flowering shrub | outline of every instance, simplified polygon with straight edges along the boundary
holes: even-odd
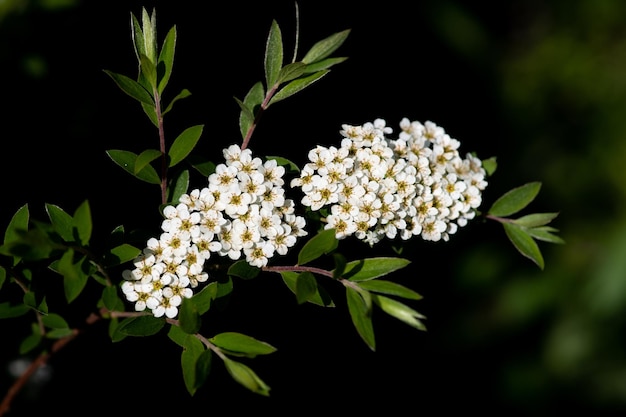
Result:
[[[242,360],[275,352],[275,346],[238,332],[224,332],[208,336],[210,329],[203,321],[215,303],[233,291],[233,279],[250,280],[262,273],[278,274],[300,304],[309,303],[325,308],[336,305],[321,281],[344,285],[346,302],[355,331],[370,350],[377,349],[371,313],[376,308],[418,330],[425,330],[424,317],[407,303],[421,299],[421,294],[392,280],[393,274],[412,262],[407,258],[375,256],[349,260],[341,252],[340,243],[351,238],[366,242],[372,250],[384,238],[399,244],[411,238],[444,242],[477,217],[501,223],[509,240],[519,252],[543,269],[544,261],[536,241],[563,243],[549,224],[558,213],[535,213],[512,217],[528,206],[540,191],[541,183],[533,182],[511,189],[481,212],[487,178],[496,171],[495,158],[481,159],[471,153],[460,154],[461,143],[433,122],[402,119],[396,135],[382,118],[356,126],[344,124],[339,132],[343,138],[337,146],[314,146],[308,153],[308,162],[301,168],[281,156],[256,157],[248,145],[263,112],[321,79],[346,58],[332,56],[350,33],[346,29],[315,43],[303,57],[284,64],[282,36],[278,23],[272,22],[266,44],[264,81],[254,84],[243,99],[235,99],[241,108],[239,124],[242,140],[222,150],[223,161],[214,162],[194,153],[205,126],[189,126],[172,141],[165,140],[164,117],[190,91],[182,90],[167,104],[162,99],[172,72],[177,35],[175,27],[171,28],[158,48],[156,14],[143,9],[140,20],[131,13],[132,39],[140,69],[136,78],[105,71],[121,90],[137,101],[158,132],[159,150],[148,149],[141,152],[113,149],[106,152],[113,162],[137,180],[160,187],[162,219],[139,248],[122,225],[113,230],[111,242],[101,253],[93,253],[91,211],[87,200],[71,214],[51,203],[45,206],[49,221],[31,219],[27,203],[13,215],[0,248],[0,289],[8,301],[0,302],[0,318],[32,317],[32,333],[21,342],[20,354],[35,353],[39,356],[8,392],[0,406],[0,415],[8,410],[12,400],[35,369],[79,334],[59,312],[49,307],[47,295],[36,283],[47,273],[62,277],[65,301],[68,305],[86,292],[89,279],[99,284],[96,309],[86,320],[87,325],[107,319],[111,341],[120,342],[129,337],[148,336],[163,332],[181,348],[182,377],[188,392],[193,396],[210,374],[214,357],[220,358],[232,379],[256,394],[269,395],[270,387]],[[190,175],[204,176],[207,186],[189,191]],[[292,252],[297,259],[295,265],[280,265]],[[218,280],[211,265],[226,265]],[[20,297],[6,290],[10,285],[20,290]],[[322,259],[333,268],[319,267],[316,261]],[[43,263],[49,267],[44,273],[37,266]]]

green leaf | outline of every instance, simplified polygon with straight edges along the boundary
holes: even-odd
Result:
[[[253,85],[244,98],[243,102],[235,98],[241,109],[239,120],[239,124],[240,132],[243,138],[246,136],[255,119],[256,108],[261,105],[265,97],[265,91],[262,82],[258,82]]]
[[[118,293],[118,288],[112,285],[108,285],[103,288],[102,295],[101,299],[103,304],[108,310],[113,311],[124,311],[124,304]]]
[[[277,164],[284,167],[288,171],[294,172],[298,172],[300,171],[298,166],[293,162],[286,158],[277,156],[267,156],[266,158],[269,160],[276,160]]]
[[[290,82],[280,89],[272,98],[268,104],[267,107],[278,102],[287,98],[301,91],[320,79],[327,74],[330,70],[323,70],[315,73],[309,76],[305,77],[299,78]]]
[[[43,325],[49,328],[54,329],[68,329],[69,325],[63,317],[59,315],[54,313],[50,313],[41,317]]]
[[[87,200],[84,200],[74,212],[73,221],[74,226],[76,229],[79,241],[81,245],[87,246],[91,237],[93,226],[90,208],[89,204]]]
[[[146,55],[145,43],[144,39],[143,32],[141,25],[135,15],[131,12],[131,26],[132,28],[131,35],[136,56],[138,62],[142,54]]]
[[[78,297],[85,287],[89,276],[83,271],[83,264],[84,258],[75,264],[73,263],[74,251],[73,249],[68,249],[62,256],[51,268],[60,274],[64,277],[64,292],[68,303],[70,303]]]
[[[316,259],[325,254],[327,254],[336,249],[338,245],[338,241],[335,236],[335,229],[329,229],[318,232],[318,234],[313,237],[304,244],[298,255],[298,265],[303,265]]]
[[[231,265],[228,269],[227,274],[231,276],[236,276],[245,280],[253,279],[259,275],[260,269],[251,265],[245,260],[239,260]]]
[[[17,240],[21,237],[19,231],[24,231],[28,230],[29,216],[29,211],[28,204],[24,204],[26,205],[21,206],[12,217],[5,232],[4,239],[4,243],[6,244]]]
[[[534,227],[543,226],[547,224],[559,215],[557,211],[552,213],[536,213],[523,216],[517,219],[514,219],[513,222],[521,226],[530,228]]]
[[[235,332],[223,332],[209,339],[209,341],[230,355],[241,356],[252,358],[256,357],[258,355],[263,355],[270,354],[276,351],[276,348],[265,342],[260,341],[250,336]]]
[[[191,395],[194,395],[197,389],[203,382],[206,373],[203,375],[198,375],[198,362],[206,350],[201,341],[195,337],[188,337],[184,339],[183,350],[181,354],[181,367],[186,388]],[[209,360],[208,364],[210,369],[210,361],[211,357],[209,352]],[[202,365],[206,367],[206,363]],[[202,376],[199,380],[198,376]]]
[[[371,315],[371,308],[359,292],[352,288],[346,286],[346,296],[349,312],[353,323],[358,333],[363,340],[372,351],[375,351],[375,339]],[[367,292],[365,296],[370,296]]]
[[[159,125],[159,121],[156,114],[156,110],[154,105],[148,105],[144,103],[141,103],[142,108],[144,112],[148,117],[154,126],[158,129]]]
[[[226,368],[228,372],[234,380],[246,388],[255,393],[265,396],[269,396],[270,387],[255,374],[248,366],[244,364],[226,357],[223,359]]]
[[[422,321],[425,317],[413,309],[398,301],[381,295],[373,295],[373,302],[377,305],[386,313],[419,330],[426,330],[426,328]]]
[[[408,259],[392,257],[376,257],[352,261],[347,263],[343,277],[353,281],[362,281],[374,279],[388,274],[405,267],[412,262]]]
[[[372,292],[398,296],[404,298],[416,300],[419,300],[423,298],[420,294],[402,285],[398,284],[394,282],[383,280],[370,280],[359,282],[359,286],[364,289]]]
[[[75,238],[73,234],[74,227],[74,222],[72,216],[67,213],[62,209],[58,206],[51,204],[46,203],[45,208],[52,225],[54,229],[65,242],[72,242]]]
[[[177,35],[176,26],[173,26],[166,35],[158,60],[161,65],[157,68],[163,68],[163,72],[160,76],[158,87],[159,94],[162,94],[170,78],[172,72],[175,52],[176,41]]]
[[[189,334],[194,334],[198,333],[201,327],[202,321],[198,310],[196,305],[191,301],[187,298],[183,298],[182,302],[179,308],[178,319],[180,328],[185,332]]]
[[[217,291],[218,287],[217,282],[212,282],[194,294],[189,300],[194,306],[199,315],[203,315],[209,310],[211,305],[213,301],[217,296]]]
[[[266,84],[268,89],[272,87],[276,84],[279,74],[283,64],[283,47],[281,31],[277,22],[273,19],[266,43],[266,47],[264,59],[264,64]]]
[[[536,227],[527,229],[528,234],[530,234],[535,239],[551,243],[559,244],[563,244],[566,242],[562,238],[555,235],[552,233],[558,231],[557,229],[550,227]]]
[[[286,65],[280,70],[276,84],[281,84],[290,81],[299,77],[305,73],[306,64],[299,62],[295,62]]]
[[[328,58],[314,63],[308,64],[306,66],[304,73],[307,74],[313,73],[328,69],[340,63],[344,62],[349,58],[345,57],[337,57],[335,58]]]
[[[6,269],[2,266],[0,264],[0,290],[3,287],[7,277],[7,273]]]
[[[189,180],[190,176],[188,170],[183,170],[177,177],[174,186],[170,191],[169,201],[174,202],[174,205],[178,203],[181,196],[187,192],[189,185]]]
[[[482,166],[485,170],[487,174],[487,176],[492,176],[496,170],[497,168],[497,159],[496,157],[492,157],[487,159],[482,160]]]
[[[135,175],[142,170],[149,164],[153,161],[161,157],[162,153],[155,149],[147,149],[138,155],[135,161],[134,169],[133,170]]]
[[[330,296],[322,286],[316,285],[316,289],[315,294],[309,297],[307,301],[314,304],[324,307],[335,307],[334,303]],[[283,281],[291,291],[295,294],[297,294],[296,284],[300,273],[295,272],[291,271],[280,271]]]
[[[0,305],[0,319],[12,318],[19,317],[24,315],[30,311],[29,307],[23,304],[12,305],[8,302],[2,302]]]
[[[168,152],[170,159],[169,167],[171,168],[181,162],[193,149],[196,145],[202,133],[204,125],[197,125],[185,129],[175,140]]]
[[[133,98],[146,105],[154,107],[155,103],[151,93],[138,82],[124,75],[113,72],[108,70],[104,70],[105,73],[109,75],[118,86],[120,89]]]
[[[496,200],[488,211],[488,214],[500,217],[505,217],[518,212],[523,209],[534,200],[540,190],[541,186],[541,182],[531,182],[511,190],[506,193]]]
[[[143,181],[153,184],[160,184],[161,182],[160,178],[155,169],[151,165],[147,165],[139,172],[135,173],[135,164],[137,159],[137,155],[130,151],[118,150],[109,150],[105,152],[116,164],[135,177]]]
[[[150,336],[158,333],[162,329],[166,322],[163,318],[158,318],[151,315],[144,315],[142,316],[126,318],[119,323],[118,331],[129,336]]]
[[[302,273],[298,275],[295,288],[296,290],[296,297],[298,304],[302,304],[306,302],[311,298],[317,293],[317,282],[313,274],[307,271]]]
[[[0,253],[9,256],[14,256],[18,258],[23,258],[27,260],[39,260],[49,258],[53,250],[62,248],[54,242],[46,231],[37,228],[27,232],[22,230],[17,232],[19,236],[16,240],[11,241],[0,247]]]
[[[131,261],[141,254],[142,250],[136,247],[126,243],[124,243],[113,248],[107,253],[104,256],[104,262],[105,266],[110,267],[120,265],[127,262]]]
[[[163,116],[169,112],[173,107],[174,103],[181,99],[188,98],[191,94],[190,90],[184,89],[178,94],[174,98],[167,107],[162,113]],[[158,122],[156,125],[157,125],[158,128]]]
[[[345,41],[350,33],[351,29],[347,29],[333,34],[324,39],[321,40],[314,44],[312,48],[306,53],[302,61],[307,64],[313,63],[321,60],[329,56],[341,46]]]
[[[537,244],[527,230],[513,223],[502,223],[507,236],[517,250],[524,256],[530,259],[539,266],[540,269],[544,270],[544,259]]]
[[[42,335],[41,332],[36,324],[33,324],[31,328],[32,330],[32,334],[25,338],[21,343],[19,349],[19,353],[23,355],[31,351],[37,347],[40,343],[42,339]]]
[[[140,67],[141,75],[149,87],[151,92],[157,88],[157,72],[156,65],[151,59],[144,55],[141,55],[140,60]]]
[[[216,165],[211,161],[201,157],[195,156],[192,153],[187,159],[188,163],[202,175],[202,176],[207,177],[211,174],[215,172]]]

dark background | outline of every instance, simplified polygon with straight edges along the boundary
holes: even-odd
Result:
[[[541,416],[574,411],[610,415],[626,411],[626,359],[624,349],[626,290],[624,186],[626,83],[625,5],[618,0],[467,2],[449,0],[347,5],[337,1],[300,2],[300,57],[314,42],[348,27],[353,31],[336,54],[350,58],[313,86],[269,109],[249,147],[258,155],[283,155],[302,165],[310,147],[337,144],[342,123],[361,124],[382,117],[395,128],[402,117],[437,123],[461,143],[462,152],[476,151],[480,158],[498,157],[499,167],[484,194],[485,206],[509,189],[530,181],[542,181],[542,190],[531,212],[562,212],[556,222],[567,245],[540,245],[547,263],[543,272],[515,251],[496,224],[474,222],[444,243],[411,242],[404,253],[413,263],[394,278],[425,296],[414,307],[427,316],[428,332],[419,332],[383,314],[375,314],[377,352],[370,352],[351,326],[341,289],[328,286],[338,305],[333,310],[298,304],[276,275],[264,275],[252,281],[236,281],[231,306],[212,323],[205,323],[206,332],[239,331],[273,344],[279,351],[248,363],[272,388],[270,398],[258,397],[233,382],[217,361],[206,385],[190,400],[180,375],[179,349],[164,336],[110,343],[102,323],[62,350],[50,361],[51,379],[39,387],[30,387],[13,405],[15,416],[43,410],[82,414],[94,411],[124,415],[140,412],[305,411],[373,411],[438,414],[455,411]],[[0,165],[3,199],[0,208],[0,226],[4,229],[17,209],[28,202],[33,217],[44,218],[43,203],[57,204],[71,213],[86,199],[90,202],[97,236],[105,237],[114,227],[155,228],[159,223],[159,188],[132,179],[107,158],[106,149],[140,150],[158,147],[156,132],[136,102],[120,91],[102,70],[106,69],[135,77],[137,68],[130,38],[130,14],[156,7],[160,42],[171,26],[177,25],[178,38],[174,70],[165,99],[187,87],[193,96],[177,103],[164,122],[170,140],[189,125],[205,124],[197,152],[219,163],[222,148],[240,141],[236,97],[241,98],[255,82],[263,79],[263,52],[271,20],[276,19],[282,30],[287,58],[293,48],[294,2],[205,4],[188,1],[12,1],[0,4],[0,72],[3,81]],[[29,332],[28,323],[1,323],[3,367],[16,358],[19,341]],[[390,246],[374,251],[351,240],[342,249],[352,258],[392,253]],[[5,391],[11,382],[7,372],[0,385]]]

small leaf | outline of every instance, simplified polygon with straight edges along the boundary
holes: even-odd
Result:
[[[138,155],[135,161],[135,165],[133,170],[135,175],[136,174],[146,167],[151,162],[161,157],[162,153],[155,149],[147,149]]]
[[[335,236],[335,229],[328,229],[320,232],[305,243],[298,255],[298,265],[303,265],[318,258],[324,254],[327,254],[334,250],[338,245],[338,241]]]
[[[358,291],[346,286],[346,295],[348,308],[353,323],[358,333],[363,340],[372,351],[375,351],[375,339],[371,315],[371,310]]]
[[[68,304],[75,300],[85,287],[88,277],[84,272],[82,268],[84,259],[75,264],[73,263],[74,251],[73,249],[68,249],[58,261],[51,268],[53,269],[64,277],[64,291]]]
[[[119,150],[109,150],[105,152],[116,164],[135,177],[143,181],[153,184],[160,184],[161,182],[160,178],[155,169],[151,165],[147,165],[140,171],[136,173],[134,168],[137,157],[137,155],[129,151]]]
[[[149,106],[154,106],[155,104],[154,100],[150,92],[144,88],[141,84],[134,80],[124,75],[112,72],[113,71],[104,70],[105,73],[109,75],[122,90],[127,94],[141,103],[145,104]]]
[[[101,297],[104,307],[111,311],[124,311],[124,304],[122,300],[119,295],[118,290],[115,286],[108,285],[103,288],[102,297]]]
[[[288,171],[294,172],[298,172],[300,171],[298,166],[293,162],[286,158],[277,156],[267,156],[266,158],[269,160],[276,160],[277,164],[284,167]]]
[[[298,304],[302,304],[306,302],[311,298],[317,293],[317,282],[313,274],[309,272],[303,272],[297,277],[296,284],[296,297]]]
[[[51,204],[46,203],[45,208],[52,225],[54,229],[65,242],[70,242],[74,241],[73,228],[73,219],[71,215],[70,215],[58,206]]]
[[[404,298],[415,300],[419,300],[423,298],[420,294],[404,286],[391,281],[379,280],[369,280],[367,281],[360,281],[359,284],[360,287],[371,292],[380,293],[398,296]]]
[[[144,316],[125,318],[118,327],[118,331],[129,336],[150,336],[159,332],[165,324],[165,320],[162,318],[158,318],[151,315],[142,315]]]
[[[159,64],[161,64],[163,68],[163,72],[160,76],[158,87],[159,94],[162,94],[171,76],[173,66],[176,42],[177,35],[176,26],[173,26],[167,34],[158,58]]]
[[[419,330],[426,330],[426,328],[422,321],[425,317],[413,309],[393,299],[379,295],[373,295],[373,301],[386,313]]]
[[[507,236],[518,251],[524,256],[530,259],[539,266],[540,269],[544,270],[544,259],[537,244],[525,229],[513,223],[502,223]]]
[[[487,214],[500,217],[505,217],[518,212],[524,208],[535,199],[540,190],[541,186],[541,182],[531,182],[511,190],[506,193],[496,200],[489,210]]]
[[[530,228],[547,225],[551,221],[558,216],[559,212],[555,212],[551,213],[536,213],[523,216],[517,219],[514,219],[513,222],[521,226]]]
[[[552,233],[558,231],[558,230],[551,227],[537,227],[535,228],[531,228],[527,229],[528,234],[529,234],[535,239],[551,243],[559,244],[563,244],[566,242],[562,238],[555,235]]]
[[[194,395],[199,385],[198,382],[197,366],[199,358],[201,357],[206,350],[204,346],[200,340],[194,337],[184,338],[183,350],[181,354],[181,367],[186,388],[191,395]]]
[[[91,237],[93,226],[90,207],[88,201],[84,200],[75,211],[73,217],[73,223],[77,233],[79,241],[83,246],[87,246]]]
[[[19,317],[24,315],[30,311],[29,307],[23,304],[12,305],[8,302],[2,302],[0,305],[0,319],[12,318]]]
[[[213,301],[217,296],[217,282],[212,282],[194,294],[189,300],[194,306],[199,315],[203,315],[209,310],[211,305]]]
[[[319,61],[314,63],[308,64],[306,66],[304,73],[307,74],[313,73],[328,69],[340,63],[344,62],[349,58],[345,57],[338,57],[334,58],[330,58]]]
[[[244,364],[225,357],[223,361],[228,372],[234,380],[246,388],[255,393],[265,396],[269,396],[270,387],[255,374],[249,367]]]
[[[185,332],[189,334],[196,334],[200,329],[202,322],[200,314],[195,304],[187,298],[183,298],[182,302],[179,308],[178,316],[179,324],[180,328]]]
[[[482,161],[482,167],[485,169],[487,176],[492,176],[496,170],[497,168],[497,158],[495,157],[490,157],[492,158],[484,159]]]
[[[299,77],[304,74],[305,69],[307,65],[301,62],[295,62],[289,64],[285,66],[280,70],[276,84],[281,84],[290,81]]]
[[[302,61],[307,64],[313,63],[322,60],[330,55],[344,43],[350,33],[351,29],[347,29],[340,32],[335,33],[317,42],[313,46],[305,55]]]
[[[29,218],[29,211],[28,204],[24,204],[26,205],[21,206],[12,217],[7,228],[5,232],[4,239],[5,244],[19,239],[20,235],[17,231],[24,231],[28,230]]]
[[[266,43],[266,47],[264,60],[265,78],[268,89],[272,87],[276,84],[279,74],[283,64],[283,50],[282,35],[279,26],[275,20],[273,20],[271,26],[269,34]]]
[[[244,98],[243,102],[235,98],[241,109],[239,120],[239,124],[240,132],[243,138],[246,136],[250,128],[254,122],[257,107],[261,105],[265,97],[265,91],[262,82],[258,82],[253,85]]]
[[[272,98],[268,104],[267,107],[278,102],[287,98],[301,91],[320,79],[327,74],[330,70],[323,70],[315,73],[309,76],[305,77],[299,78],[290,82],[280,89]]]
[[[270,354],[276,351],[276,348],[265,342],[260,341],[252,337],[236,332],[223,332],[209,339],[209,341],[219,347],[230,355],[243,356],[252,358],[258,355],[263,355]]]
[[[170,160],[169,167],[173,167],[183,160],[193,149],[196,145],[202,133],[204,125],[197,125],[185,129],[175,140],[168,153]]]
[[[125,243],[111,249],[109,252],[104,255],[104,264],[109,267],[120,265],[127,262],[131,261],[137,257],[142,251],[138,248],[126,243]]]
[[[170,190],[170,194],[169,201],[178,203],[181,196],[187,192],[189,186],[189,182],[190,176],[188,170],[182,170],[176,178],[174,185],[174,187]]]
[[[346,265],[343,277],[353,281],[362,281],[374,279],[388,274],[405,267],[412,262],[404,258],[386,257],[378,257],[376,258],[369,258],[350,262]]]
[[[334,303],[330,296],[324,288],[317,284],[315,294],[309,297],[307,301],[314,304],[324,307],[335,307]],[[280,271],[283,281],[291,291],[295,294],[297,293],[296,285],[299,273],[291,271]]]
[[[69,327],[68,323],[58,314],[50,313],[42,316],[42,323],[47,327],[53,329],[68,329]]]
[[[189,97],[192,93],[187,89],[183,89],[179,94],[174,97],[170,103],[162,113],[162,115],[164,115],[168,113],[173,107],[174,103],[178,101],[179,100]],[[157,126],[158,128],[158,124],[156,124]]]
[[[227,273],[232,276],[236,276],[245,280],[252,279],[259,275],[260,269],[251,265],[245,260],[241,260],[232,264],[229,268]]]

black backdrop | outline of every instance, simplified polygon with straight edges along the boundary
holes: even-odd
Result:
[[[106,157],[106,149],[140,150],[158,147],[156,133],[137,104],[118,89],[102,70],[107,69],[134,77],[137,69],[129,32],[130,11],[139,15],[142,6],[156,8],[160,39],[174,23],[178,28],[178,47],[169,95],[187,87],[193,95],[178,103],[166,119],[166,132],[170,138],[190,125],[206,124],[198,151],[219,161],[222,147],[239,142],[238,109],[232,96],[242,98],[251,85],[262,78],[263,49],[272,18],[282,27],[287,52],[293,48],[294,2],[204,4],[188,1],[128,1],[108,2],[92,0],[59,11],[34,7],[4,19],[1,57],[4,75],[1,178],[3,183],[2,227],[22,204],[28,203],[34,216],[43,217],[43,203],[54,203],[71,212],[85,199],[90,200],[97,234],[105,235],[119,224],[137,228],[158,226],[158,188],[132,180]],[[121,415],[170,410],[210,413],[229,411],[304,412],[388,410],[393,413],[441,413],[458,409],[503,410],[511,407],[495,382],[499,371],[498,352],[517,349],[503,342],[478,353],[459,346],[448,322],[462,313],[463,295],[455,292],[451,252],[468,246],[471,227],[447,246],[415,244],[408,251],[414,262],[399,279],[425,296],[415,307],[427,316],[428,332],[419,332],[380,314],[375,318],[378,346],[376,354],[367,349],[352,327],[339,289],[332,290],[339,306],[326,310],[310,305],[299,306],[276,276],[237,283],[231,305],[218,323],[205,323],[207,328],[242,332],[274,344],[279,352],[249,363],[272,388],[269,399],[251,394],[228,378],[218,361],[205,387],[190,401],[181,381],[178,348],[164,336],[110,344],[104,324],[96,327],[58,353],[50,363],[53,372],[51,381],[31,397],[25,394],[14,404],[15,416],[43,410],[85,414],[96,411]],[[485,138],[476,121],[488,120],[491,133],[498,133],[498,107],[490,92],[490,66],[497,57],[485,55],[481,67],[452,50],[434,29],[437,2],[389,3],[346,5],[338,1],[300,2],[301,54],[317,40],[349,27],[353,32],[337,54],[350,57],[317,84],[267,111],[250,147],[258,155],[280,154],[302,164],[310,147],[335,143],[342,123],[361,124],[382,116],[394,128],[402,117],[434,121],[463,142],[465,151],[475,150],[484,157],[507,152],[499,141]],[[471,6],[491,33],[504,36],[514,7],[488,4]],[[29,329],[10,329],[13,335],[2,337],[7,361],[15,357],[17,337]],[[352,242],[345,248],[349,255],[362,256],[368,249]]]

